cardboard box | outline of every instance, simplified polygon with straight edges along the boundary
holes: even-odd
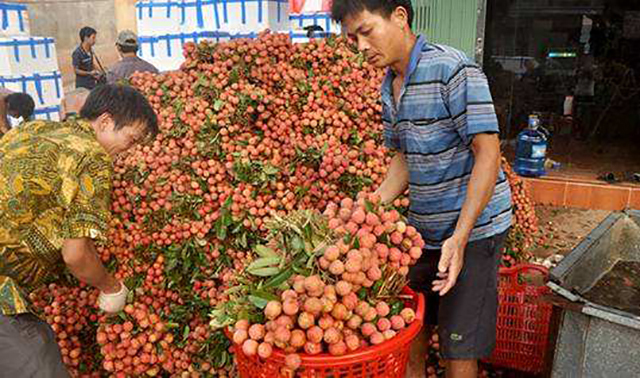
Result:
[[[234,34],[241,33],[258,33],[267,29],[276,32],[285,32],[289,30],[289,0],[219,0],[217,4],[217,10],[220,20],[221,30]]]
[[[0,2],[0,36],[29,36],[29,21],[28,17],[27,6],[23,4]]]
[[[258,32],[268,29],[275,31],[288,31],[289,0],[185,0],[181,1],[171,0],[153,0],[136,2],[136,7],[138,26],[138,34],[152,36],[169,34],[188,33],[199,31],[224,31],[234,33],[243,33]]]
[[[29,94],[34,100],[36,108],[55,106],[60,105],[62,99],[64,95],[63,90],[62,76],[58,70],[50,73],[23,75],[0,76],[0,87],[8,89],[14,92],[20,92]]]
[[[46,107],[36,108],[34,112],[34,118],[37,119],[55,121],[60,121],[60,106],[52,106]]]
[[[171,34],[156,36],[139,36],[140,49],[139,52],[140,57],[148,61],[154,65],[161,71],[166,71],[177,70],[184,61],[183,49],[183,45],[188,42],[193,42],[197,43],[204,40],[219,42],[230,39],[228,33],[209,31],[199,32]]]
[[[180,2],[169,0],[163,0],[159,1],[140,1],[136,3],[136,10],[138,34],[148,36],[171,34],[177,34],[187,29],[188,18],[186,16],[186,2]]]
[[[5,75],[29,75],[36,72],[39,73],[58,71],[58,65],[54,38],[36,37],[0,37],[0,74]]]

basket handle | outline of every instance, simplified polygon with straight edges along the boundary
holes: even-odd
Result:
[[[416,320],[419,320],[421,324],[424,324],[424,317],[425,313],[426,301],[423,293],[417,293],[417,304],[415,314],[416,312]]]
[[[511,275],[525,271],[536,271],[542,274],[545,278],[548,278],[549,270],[543,266],[529,263],[522,264],[518,264],[512,267],[506,268],[508,267],[503,267],[498,270],[501,275]]]
[[[530,272],[534,271],[542,274],[544,280],[547,281],[548,279],[549,273],[548,269],[543,266],[534,264],[524,263],[522,264],[518,264],[512,267],[508,268],[500,268],[499,271],[500,276],[514,277],[513,281],[511,284],[513,288],[518,288],[518,290],[528,285],[524,282],[520,283],[518,278],[519,274],[526,272]],[[542,293],[545,291],[546,286],[542,285],[539,289]]]

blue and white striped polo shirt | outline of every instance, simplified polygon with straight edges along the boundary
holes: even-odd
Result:
[[[386,146],[404,153],[408,164],[410,201],[409,222],[420,231],[426,243],[426,249],[439,249],[444,241],[453,234],[464,201],[474,162],[470,144],[474,135],[481,133],[498,133],[499,129],[487,80],[479,67],[468,59],[463,53],[450,47],[427,43],[423,36],[419,36],[412,53],[400,99],[397,108],[393,99],[392,82],[395,74],[389,70],[382,86],[383,118]],[[506,231],[511,226],[511,192],[505,176],[501,169],[492,199],[479,217],[470,237],[470,241],[486,238]]]

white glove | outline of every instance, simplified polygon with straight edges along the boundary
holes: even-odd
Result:
[[[121,289],[117,293],[107,294],[101,291],[98,300],[98,304],[100,309],[108,313],[114,314],[120,312],[125,307],[129,291],[127,287],[121,282]]]

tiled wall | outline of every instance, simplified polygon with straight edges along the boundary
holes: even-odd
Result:
[[[640,210],[640,186],[625,186],[547,179],[525,179],[529,184],[533,199],[536,204],[542,204],[556,206],[562,206],[589,209],[616,210],[633,209]]]

